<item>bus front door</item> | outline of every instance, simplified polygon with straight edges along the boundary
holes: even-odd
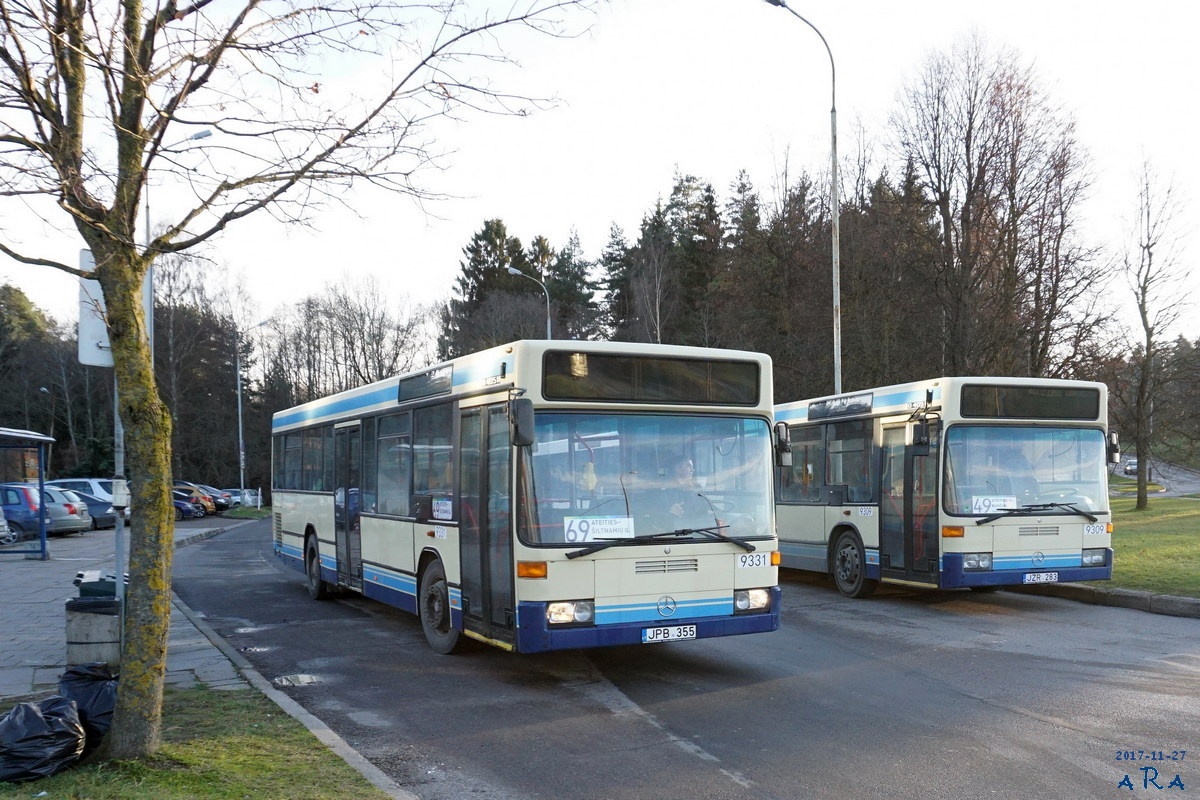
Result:
[[[882,577],[936,586],[939,582],[940,558],[938,516],[936,493],[936,457],[925,447],[906,446],[904,425],[883,430],[882,453],[883,465],[881,471],[882,481],[880,511],[880,563]]]
[[[358,590],[362,589],[362,566],[360,524],[361,500],[360,482],[361,470],[361,428],[356,424],[352,426],[337,428],[334,432],[334,472],[335,478],[334,507],[338,584]]]
[[[515,616],[510,515],[510,474],[511,454],[507,403],[480,408],[463,409],[460,422],[460,491],[461,513],[460,546],[464,626],[466,630],[492,642],[511,643],[515,641]]]

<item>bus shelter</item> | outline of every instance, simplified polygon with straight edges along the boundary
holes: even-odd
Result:
[[[47,446],[53,443],[53,437],[27,430],[0,428],[0,482],[37,482],[39,493],[43,495]],[[29,558],[44,560],[48,559],[46,523],[47,521],[45,503],[40,503],[38,511],[37,539],[30,542],[15,541],[0,548],[0,554],[21,554]]]

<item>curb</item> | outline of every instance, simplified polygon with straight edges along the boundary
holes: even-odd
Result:
[[[1164,615],[1193,618],[1200,618],[1200,599],[1156,594],[1145,591],[1100,587],[1076,583],[1064,583],[1055,585],[1026,586],[1009,586],[1006,590],[1057,597],[1090,604],[1125,608]]]
[[[419,800],[418,796],[403,789],[381,770],[364,757],[317,717],[306,710],[297,702],[276,688],[252,666],[250,662],[227,642],[172,591],[172,601],[176,608],[234,665],[250,685],[276,704],[279,708],[302,724],[321,742],[373,785],[396,800]],[[176,540],[175,546],[180,547],[216,536],[230,528],[216,528]]]

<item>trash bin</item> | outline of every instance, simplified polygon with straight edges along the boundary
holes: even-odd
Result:
[[[103,597],[82,597],[69,599],[66,603],[66,630],[67,666],[100,662],[107,663],[114,671],[120,666],[120,602],[115,596]]]
[[[79,597],[116,597],[116,576],[112,573],[105,575],[99,570],[85,570],[77,573],[73,582],[79,589]],[[128,575],[125,574],[125,584],[128,585]]]

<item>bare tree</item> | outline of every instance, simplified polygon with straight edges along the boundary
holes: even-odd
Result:
[[[1071,372],[1080,341],[1095,335],[1103,317],[1093,301],[1105,277],[1093,251],[1081,246],[1076,231],[1079,205],[1088,187],[1087,160],[1074,139],[1073,123],[1044,95],[1031,69],[1022,67],[1011,52],[992,53],[981,38],[972,36],[948,54],[934,54],[904,91],[903,104],[894,118],[901,162],[914,169],[940,224],[941,245],[932,282],[940,315],[944,373],[1056,375]]]
[[[353,386],[366,384],[415,369],[430,363],[432,352],[429,329],[425,323],[434,313],[430,310],[401,303],[392,308],[375,279],[371,277],[360,283],[346,281],[336,286],[328,287],[325,299],[326,313],[336,343],[332,349],[340,358],[347,381]]]
[[[517,0],[501,15],[454,0],[419,3],[336,0],[322,4],[195,1],[144,6],[139,0],[38,4],[0,0],[0,195],[20,203],[49,198],[61,223],[73,225],[92,253],[105,300],[137,517],[132,528],[121,691],[104,747],[109,756],[136,757],[152,753],[160,742],[162,689],[169,617],[173,521],[169,496],[171,419],[155,387],[140,286],[156,256],[195,248],[237,221],[264,210],[283,221],[308,222],[322,201],[351,197],[348,187],[363,182],[417,197],[432,196],[415,178],[437,158],[430,122],[472,110],[522,114],[532,101],[502,92],[485,77],[507,58],[499,43],[502,29],[561,35],[567,14],[587,0]],[[135,230],[152,169],[189,185],[196,202],[142,246]],[[19,262],[83,275],[79,268],[23,250],[7,235],[0,251]],[[220,133],[210,148],[180,147],[206,130]]]
[[[1183,288],[1187,273],[1180,262],[1180,236],[1176,229],[1176,215],[1179,210],[1179,201],[1172,183],[1164,184],[1148,163],[1144,163],[1139,178],[1137,218],[1133,233],[1134,241],[1124,259],[1124,271],[1130,282],[1140,324],[1140,341],[1134,342],[1134,353],[1131,357],[1133,398],[1131,419],[1138,462],[1136,509],[1141,510],[1148,508],[1147,486],[1154,438],[1155,399],[1164,389],[1168,370],[1163,362],[1173,328],[1187,308],[1187,298]]]

